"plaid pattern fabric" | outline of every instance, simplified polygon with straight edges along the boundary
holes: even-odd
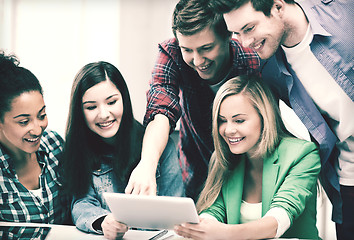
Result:
[[[150,81],[150,88],[147,94],[147,108],[144,120],[145,127],[153,118],[157,114],[163,114],[169,118],[173,130],[180,118],[180,129],[179,158],[183,173],[183,178],[186,184],[186,195],[194,198],[199,194],[199,190],[205,179],[207,174],[207,169],[210,157],[214,150],[211,133],[211,112],[212,102],[215,95],[206,81],[199,77],[198,73],[187,65],[183,60],[180,48],[175,38],[172,38],[158,45],[159,49],[158,57],[152,72],[152,78]],[[255,52],[248,48],[243,48],[236,40],[232,40],[230,44],[233,60],[232,66],[226,78],[227,79],[244,74],[258,73],[260,64],[260,61]]]
[[[42,170],[39,181],[42,192],[42,200],[33,194],[20,183],[16,175],[11,158],[0,145],[0,219],[1,221],[20,222],[53,223],[61,224],[68,219],[69,207],[70,202],[68,197],[62,193],[58,163],[63,151],[63,140],[56,132],[50,131],[45,131],[41,139],[40,147],[37,153],[38,160]]]
[[[50,229],[49,227],[30,227],[4,226],[0,226],[0,239],[5,240],[16,240],[20,239],[25,240],[33,240],[37,239],[38,240],[42,240],[46,239],[46,238],[49,233]]]

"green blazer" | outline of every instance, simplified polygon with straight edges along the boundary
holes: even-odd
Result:
[[[280,207],[286,210],[291,222],[291,226],[282,237],[287,238],[314,239],[318,239],[318,231],[316,225],[316,207],[317,181],[320,170],[320,158],[315,143],[293,138],[286,138],[281,141],[279,145],[272,155],[264,160],[263,167],[262,192],[262,217],[270,209],[276,207]],[[222,222],[230,224],[240,224],[240,207],[242,198],[244,177],[245,173],[245,160],[242,160],[236,167],[225,181],[220,194],[212,206],[203,212],[210,214]]]

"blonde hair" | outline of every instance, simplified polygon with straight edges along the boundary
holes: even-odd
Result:
[[[206,180],[204,188],[201,193],[197,203],[197,207],[199,212],[203,211],[209,207],[214,203],[220,192],[225,178],[227,178],[229,171],[235,163],[240,162],[238,161],[246,155],[235,155],[231,153],[227,144],[219,133],[219,125],[218,118],[221,104],[225,98],[232,95],[241,94],[248,97],[251,103],[258,113],[261,119],[262,129],[261,135],[258,144],[258,149],[254,155],[262,157],[266,157],[274,151],[281,138],[289,134],[284,125],[281,118],[278,106],[270,90],[258,76],[239,76],[229,80],[221,86],[216,95],[213,103],[212,116],[212,133],[214,142],[215,150],[211,157],[209,165],[208,176]]]

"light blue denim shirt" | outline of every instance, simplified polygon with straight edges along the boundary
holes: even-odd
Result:
[[[312,138],[316,141],[319,146],[322,168],[320,176],[322,184],[327,194],[333,205],[333,209],[332,220],[341,224],[342,215],[341,208],[342,204],[340,194],[340,186],[336,171],[333,163],[338,161],[335,144],[338,140],[322,115],[315,105],[298,78],[287,62],[283,51],[280,47],[274,56],[266,61],[262,61],[262,78],[269,83],[277,97],[278,97],[291,106],[294,111],[304,124],[310,133]],[[311,26],[314,37],[310,45],[311,50],[320,63],[327,69],[336,82],[354,102],[354,36],[353,23],[354,1],[314,0],[298,1],[305,14]]]
[[[97,219],[107,215],[110,211],[102,195],[103,192],[114,192],[123,193],[128,182],[122,182],[115,177],[112,167],[106,164],[101,164],[101,168],[92,172],[92,184],[89,189],[87,194],[81,198],[74,198],[72,202],[72,215],[73,221],[77,228],[83,231],[87,232],[102,233],[94,229],[92,225]],[[157,194],[165,196],[184,196],[184,185],[182,179],[182,174],[177,155],[176,144],[170,139],[160,159],[158,166],[156,175],[157,189]]]

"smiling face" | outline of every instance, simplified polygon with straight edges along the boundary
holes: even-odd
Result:
[[[202,79],[207,80],[212,84],[220,81],[225,75],[229,71],[225,71],[229,66],[230,55],[229,48],[229,38],[223,39],[219,38],[210,28],[206,28],[195,34],[189,36],[183,35],[177,31],[176,35],[182,52],[182,56],[187,65],[194,69]]]
[[[0,121],[0,142],[9,150],[14,154],[33,153],[39,149],[41,137],[48,124],[43,97],[41,93],[37,91],[31,91],[29,92],[24,92],[13,100],[11,104],[11,110],[5,113],[4,116],[3,121]]]
[[[114,84],[109,80],[105,80],[95,85],[87,90],[83,96],[82,101],[85,120],[89,129],[109,142],[109,139],[115,136],[119,129],[123,113],[123,102],[122,97],[120,92]]]
[[[275,3],[272,8],[270,16],[268,18],[262,11],[256,11],[250,1],[239,8],[223,15],[228,29],[235,34],[237,38],[244,47],[250,47],[254,49],[262,59],[267,59],[271,57],[282,43],[285,35],[285,28],[282,19],[282,8],[279,8]]]
[[[246,153],[249,155],[253,153],[256,149],[259,140],[261,135],[261,119],[258,113],[251,103],[248,97],[247,97],[242,94],[237,94],[226,97],[221,103],[218,118],[218,127],[219,133],[222,137],[229,147],[230,151],[234,154],[241,154]]]

